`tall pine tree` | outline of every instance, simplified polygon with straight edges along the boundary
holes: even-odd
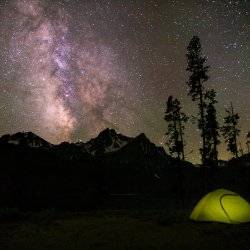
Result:
[[[199,122],[198,126],[201,131],[202,143],[202,148],[200,149],[202,157],[202,163],[204,164],[207,157],[206,147],[205,128],[205,102],[204,98],[205,92],[204,84],[209,78],[207,74],[209,66],[205,66],[206,61],[206,57],[202,56],[201,45],[200,40],[198,36],[194,36],[191,40],[187,48],[187,61],[188,65],[186,70],[190,73],[189,79],[187,83],[189,87],[189,94],[192,98],[193,101],[198,102],[199,112]]]
[[[183,161],[185,158],[183,134],[184,136],[185,123],[187,122],[188,118],[181,110],[180,102],[176,99],[173,100],[173,96],[169,96],[167,103],[167,105],[165,115],[165,120],[166,120],[168,124],[168,128],[166,133],[167,137],[167,144],[171,155],[176,155],[178,159],[182,159]]]
[[[228,151],[230,151],[237,159],[238,155],[238,148],[237,141],[240,131],[238,128],[239,116],[238,114],[234,112],[234,109],[232,103],[230,109],[226,109],[227,116],[224,119],[224,125],[221,129],[221,130],[226,142]]]
[[[205,94],[206,106],[205,104],[206,110],[205,121],[205,125],[206,153],[206,157],[205,162],[206,160],[206,165],[213,166],[217,166],[218,160],[218,144],[220,143],[219,138],[219,125],[217,121],[217,117],[215,105],[217,102],[215,98],[216,98],[216,93],[213,89],[208,91]]]

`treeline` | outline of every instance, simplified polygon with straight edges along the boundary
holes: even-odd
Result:
[[[198,108],[197,123],[198,128],[202,141],[202,145],[200,149],[201,159],[202,165],[211,166],[218,166],[218,146],[221,142],[219,138],[223,137],[227,146],[227,150],[234,155],[235,158],[238,158],[239,154],[243,155],[243,150],[238,139],[240,134],[239,123],[240,116],[234,110],[233,104],[231,103],[230,108],[226,109],[226,115],[224,118],[224,124],[220,126],[217,119],[217,111],[215,106],[217,102],[216,97],[216,90],[207,88],[206,83],[209,79],[208,73],[210,66],[206,65],[207,59],[206,57],[202,55],[202,49],[199,37],[194,35],[187,48],[187,66],[186,71],[190,74],[187,82],[188,90],[188,96],[190,96],[192,101],[197,104]],[[180,101],[172,96],[169,96],[166,104],[165,119],[167,123],[166,144],[171,155],[179,159],[185,160],[185,147],[184,134],[185,126],[190,117],[183,112]],[[246,137],[246,142],[248,153],[250,152],[250,133],[249,131]]]

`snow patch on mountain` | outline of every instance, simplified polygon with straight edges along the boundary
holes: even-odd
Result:
[[[51,144],[42,138],[38,136],[31,132],[18,132],[18,133],[11,135],[5,135],[0,138],[0,140],[2,143],[6,143],[16,145],[23,145],[35,148],[42,147],[50,147],[53,145]]]
[[[133,138],[128,137],[121,134],[117,134],[115,130],[111,129],[108,128],[103,131],[95,138],[85,143],[82,143],[82,147],[88,152],[94,155],[98,155],[99,154],[116,152],[128,144]]]

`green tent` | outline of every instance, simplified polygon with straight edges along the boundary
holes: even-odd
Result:
[[[239,195],[231,191],[223,189],[219,189],[205,195],[198,203],[193,210],[189,218],[196,221],[210,221],[235,224],[237,223],[250,222],[250,206],[248,202]]]

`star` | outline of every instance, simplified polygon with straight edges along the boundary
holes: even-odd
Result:
[[[8,1],[0,1],[0,112],[0,135],[20,131],[33,131],[53,143],[64,141],[88,140],[107,127],[118,129],[120,133],[131,136],[144,132],[153,143],[160,144],[165,133],[167,125],[163,118],[166,100],[170,94],[179,99],[184,111],[190,116],[196,117],[198,110],[187,95],[188,90],[186,82],[188,78],[187,71],[186,48],[193,35],[198,35],[201,40],[203,53],[207,58],[209,80],[205,83],[208,88],[213,88],[217,93],[217,111],[220,124],[222,124],[226,108],[232,101],[240,117],[241,135],[239,139],[242,145],[246,145],[244,135],[249,129],[250,106],[249,101],[250,86],[248,80],[250,75],[249,64],[249,1],[231,1],[227,2],[206,0],[202,1],[142,1],[121,1],[33,0],[12,0]],[[200,135],[196,124],[188,122],[184,135],[188,150],[193,152],[186,157],[193,162],[199,162]],[[221,144],[219,150],[220,156],[224,158],[231,157],[226,151],[225,145]]]

